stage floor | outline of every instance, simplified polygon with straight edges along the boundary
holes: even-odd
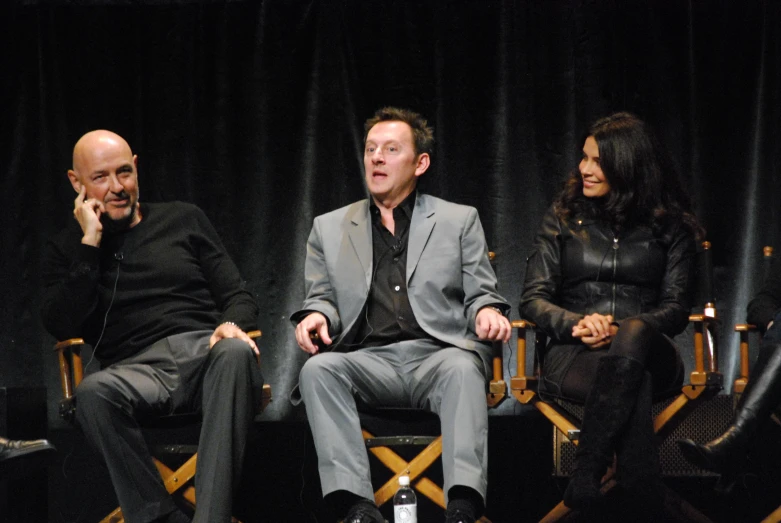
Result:
[[[244,476],[237,497],[235,515],[245,522],[328,523],[334,521],[321,502],[321,494],[312,439],[305,423],[297,421],[256,423]],[[522,409],[517,416],[491,416],[490,421],[489,450],[489,487],[487,515],[493,523],[536,522],[559,501],[568,480],[552,476],[552,432],[548,423],[534,410]],[[746,477],[730,497],[713,492],[715,477],[667,477],[664,482],[716,523],[726,523],[759,521],[781,503],[781,429],[774,425],[757,444],[757,450],[765,448],[768,454],[752,456],[752,470],[756,473]],[[86,447],[79,430],[67,428],[53,431],[50,437],[59,450],[58,460],[48,469],[48,521],[52,523],[97,522],[116,506],[116,500],[105,468]],[[573,521],[638,521],[637,504],[617,488],[599,509],[581,516]],[[442,510],[419,496],[419,522],[438,523],[443,520]],[[373,465],[375,485],[380,484],[391,476],[378,462]],[[197,430],[181,430],[181,439],[194,442]],[[434,481],[441,480],[441,467],[436,462],[429,476]],[[391,506],[382,508],[385,517],[392,521]],[[149,439],[156,440],[158,436],[153,430]],[[36,523],[33,519],[22,523]]]

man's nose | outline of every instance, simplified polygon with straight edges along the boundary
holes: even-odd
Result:
[[[372,155],[371,159],[374,164],[379,164],[384,163],[384,157],[379,149],[377,149]]]
[[[121,192],[125,189],[119,181],[118,178],[115,174],[111,174],[109,177],[110,187],[111,192],[117,193]]]

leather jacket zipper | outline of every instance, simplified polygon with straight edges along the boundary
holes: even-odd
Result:
[[[612,290],[611,317],[612,315],[615,319],[616,299],[616,284],[617,262],[617,253],[619,246],[619,241],[618,237],[614,235],[612,248],[613,250],[613,267]]]

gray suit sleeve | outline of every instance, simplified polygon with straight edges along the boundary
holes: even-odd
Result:
[[[307,241],[307,252],[305,264],[305,289],[306,297],[301,309],[291,316],[291,321],[296,325],[302,318],[302,311],[319,312],[325,316],[329,323],[329,335],[334,336],[341,332],[342,325],[335,302],[334,295],[327,268],[320,230],[320,220],[316,218]]]
[[[476,209],[470,208],[465,224],[461,240],[462,264],[462,275],[464,295],[464,301],[468,328],[474,332],[477,313],[482,308],[488,306],[500,307],[506,315],[510,307],[504,298],[498,294],[496,277],[488,257],[488,250],[483,229]]]

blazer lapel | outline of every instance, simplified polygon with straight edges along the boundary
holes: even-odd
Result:
[[[365,280],[367,288],[370,286],[372,275],[372,255],[373,253],[371,243],[371,221],[369,218],[369,209],[368,200],[364,200],[357,205],[349,218],[350,220],[350,226],[348,232],[351,244],[360,263],[364,271]]]
[[[431,200],[424,194],[418,194],[415,204],[411,220],[408,244],[408,251],[406,273],[406,282],[408,284],[417,266],[419,260],[431,234],[436,221],[435,212]]]

